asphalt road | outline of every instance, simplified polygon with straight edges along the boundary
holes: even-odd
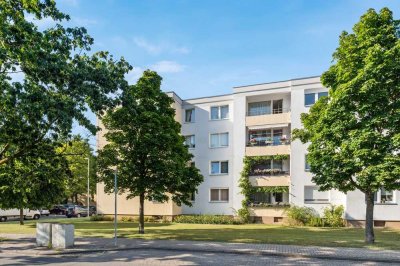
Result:
[[[18,254],[2,253],[0,249],[0,265],[60,265],[64,266],[79,265],[105,265],[109,266],[116,265],[216,265],[220,266],[227,265],[231,266],[236,265],[339,265],[396,265],[390,264],[337,260],[329,260],[306,258],[299,258],[275,256],[239,255],[220,253],[190,252],[169,251],[157,250],[140,250],[118,251],[97,253],[73,255],[59,257],[53,256],[28,256]]]

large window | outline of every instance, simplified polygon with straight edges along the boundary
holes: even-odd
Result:
[[[251,171],[251,175],[256,176],[281,175],[287,173],[287,172],[283,170],[283,164],[282,160],[266,160],[259,164],[255,164],[252,168]]]
[[[185,136],[185,144],[190,148],[195,148],[195,135],[188,135],[190,136]]]
[[[229,145],[229,133],[217,133],[215,134],[210,134],[210,146],[211,148],[228,147]]]
[[[283,129],[257,129],[253,130],[249,130],[249,135],[248,133],[249,141],[248,145],[255,146],[267,146],[280,145],[289,144],[289,140],[286,135],[283,135]]]
[[[380,189],[380,190],[375,193],[374,197],[374,201],[377,203],[394,203],[394,191],[390,191],[386,190],[383,188]]]
[[[229,117],[229,105],[225,105],[223,106],[219,106],[211,107],[211,120],[215,120],[228,119]]]
[[[319,187],[315,186],[305,186],[304,189],[304,199],[305,203],[328,203],[329,201],[329,191],[319,191]]]
[[[185,122],[190,123],[195,122],[195,109],[193,108],[191,109],[186,109],[185,112]]]
[[[212,175],[227,174],[229,173],[229,165],[228,161],[212,161],[210,165],[210,172]]]
[[[229,189],[216,189],[212,188],[211,190],[210,188],[210,201],[213,202],[228,202],[229,200]]]
[[[261,102],[249,103],[248,106],[248,115],[251,116],[256,116],[260,115],[271,114],[271,101],[264,101],[266,102]]]

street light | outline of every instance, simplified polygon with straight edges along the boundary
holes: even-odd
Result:
[[[88,157],[86,158],[88,162],[87,169],[87,215],[90,220],[90,157]]]

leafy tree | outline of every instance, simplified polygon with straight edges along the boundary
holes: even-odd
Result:
[[[140,197],[140,206],[139,233],[144,233],[144,200],[156,200],[160,202],[164,202],[170,199],[179,205],[184,204],[191,206],[190,197],[191,193],[195,192],[197,187],[203,180],[198,169],[189,164],[192,157],[184,143],[184,138],[180,134],[180,124],[174,120],[175,111],[171,106],[173,100],[160,90],[162,78],[155,72],[147,70],[136,84],[123,91],[121,98],[122,105],[114,110],[109,110],[102,120],[107,131],[105,137],[108,142],[103,149],[99,151],[98,160],[99,178],[105,183],[106,191],[111,192],[114,187],[114,168],[118,168],[118,191],[128,193],[127,198]]]
[[[88,164],[88,157],[89,159],[89,186],[91,193],[92,198],[95,193],[97,181],[96,168],[96,158],[93,154],[89,143],[87,139],[83,139],[79,134],[71,140],[65,143],[60,147],[56,150],[63,155],[66,159],[68,170],[68,177],[66,187],[66,200],[71,199],[73,202],[78,203],[78,195],[87,195],[87,186]]]
[[[333,55],[334,63],[322,76],[322,82],[329,90],[329,97],[320,99],[310,110],[309,114],[302,114],[301,118],[304,128],[300,130],[294,130],[294,136],[298,138],[303,142],[310,142],[308,149],[308,158],[311,170],[314,175],[313,180],[322,190],[337,189],[345,193],[357,189],[365,194],[366,212],[365,241],[372,244],[375,240],[373,228],[374,193],[380,189],[392,190],[400,188],[400,79],[400,56],[399,21],[393,19],[392,12],[384,7],[379,13],[372,9],[368,10],[353,28],[353,33],[342,32],[339,46]]]
[[[93,40],[87,33],[85,28],[66,28],[61,23],[70,20],[69,16],[60,12],[57,8],[54,0],[1,0],[0,5],[0,158],[0,165],[5,164],[15,159],[22,158],[35,149],[41,149],[42,141],[48,139],[55,141],[61,137],[66,138],[70,133],[74,121],[87,128],[94,134],[97,129],[85,115],[85,111],[89,108],[98,115],[106,108],[111,106],[115,103],[109,95],[128,85],[123,76],[132,68],[124,59],[117,61],[106,52],[99,52],[89,55]],[[36,25],[26,18],[31,15],[36,19],[51,19],[57,22],[55,26],[40,31]],[[16,80],[15,74],[19,74],[22,80]]]
[[[9,163],[0,165],[0,209],[9,209],[16,208],[21,210],[20,215],[20,224],[23,224],[23,218],[22,210],[27,208],[32,209],[37,209],[45,207],[49,207],[53,204],[61,201],[64,197],[65,188],[67,180],[67,164],[65,158],[56,152],[53,145],[50,143],[42,143],[41,151],[32,150],[23,157],[13,160]]]

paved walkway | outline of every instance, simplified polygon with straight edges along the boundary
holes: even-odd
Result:
[[[14,253],[30,255],[60,255],[121,250],[131,250],[135,249],[146,250],[152,249],[172,251],[211,252],[215,253],[244,254],[293,257],[304,258],[316,258],[342,260],[400,263],[400,251],[380,250],[373,250],[358,248],[339,248],[289,245],[259,244],[226,243],[212,242],[189,241],[165,240],[118,239],[118,245],[114,246],[113,239],[101,238],[77,238],[74,247],[66,250],[50,250],[46,248],[39,248],[35,246],[35,239],[33,235],[0,234],[1,237],[8,239],[0,243],[0,253]]]

